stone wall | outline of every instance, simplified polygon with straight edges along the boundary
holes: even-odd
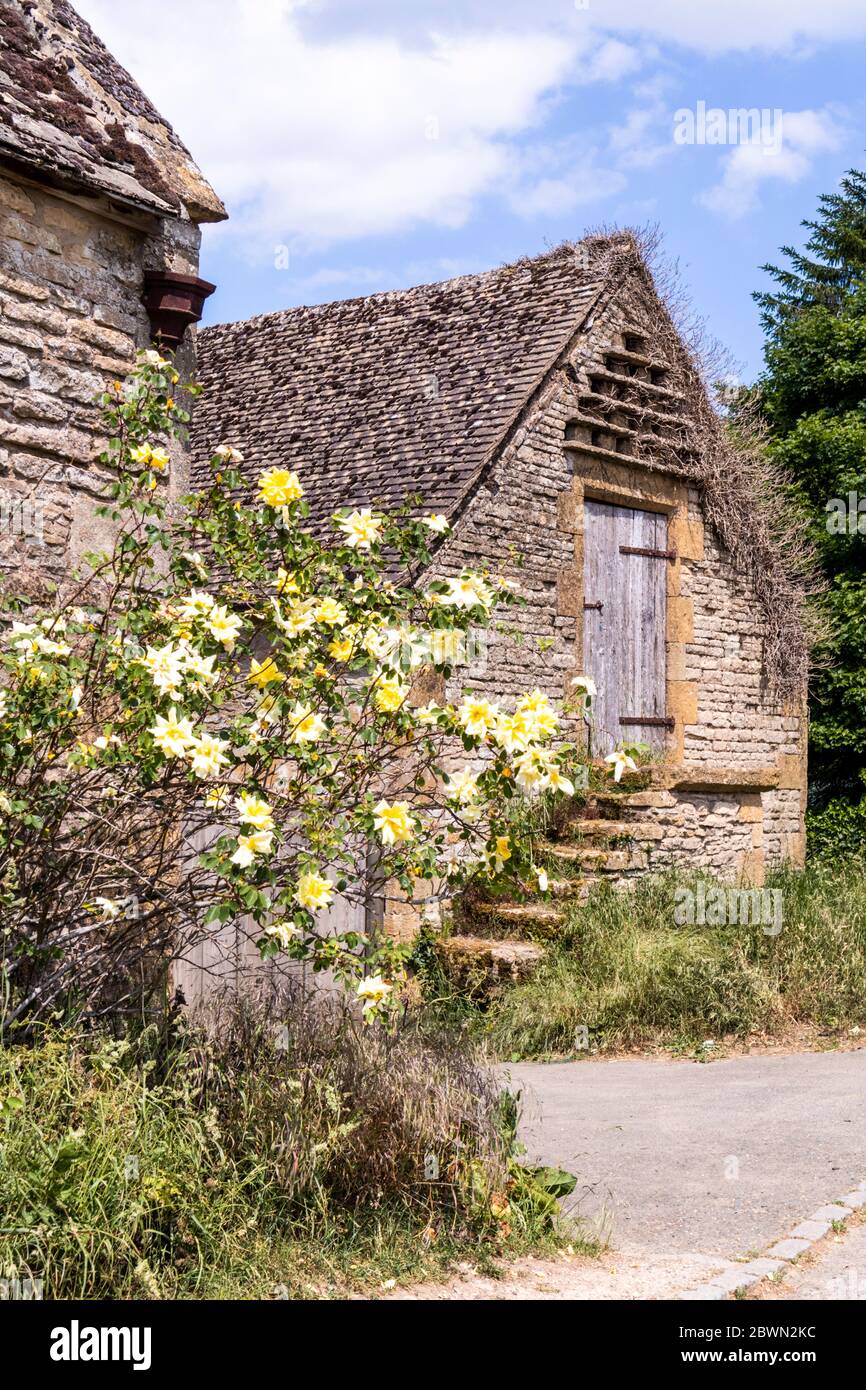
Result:
[[[688,677],[699,682],[699,719],[686,729],[686,757],[688,762],[753,768],[771,765],[781,754],[791,757],[799,754],[800,720],[769,699],[763,687],[761,661],[761,615],[746,585],[734,572],[711,532],[706,537],[704,561],[684,566],[683,593],[691,600],[693,611],[693,640],[687,647],[686,668]]]
[[[571,492],[571,468],[562,447],[569,410],[569,393],[556,383],[515,433],[492,476],[477,491],[439,557],[437,569],[452,573],[466,566],[489,569],[515,582],[524,603],[503,612],[504,633],[491,629],[485,634],[486,651],[465,676],[457,670],[448,697],[454,698],[469,677],[474,688],[492,698],[509,701],[538,685],[557,698],[563,697],[576,670],[577,618],[561,610],[560,591],[563,574],[574,561],[574,534],[570,519],[562,514],[562,502]]]
[[[200,234],[193,222],[122,213],[102,199],[68,194],[21,179],[0,167],[0,568],[16,572],[17,581],[38,592],[41,580],[58,578],[87,551],[107,538],[93,511],[103,481],[96,458],[101,447],[95,395],[129,371],[137,349],[150,344],[149,320],[141,299],[144,268],[168,268],[196,275]],[[182,459],[173,460],[174,488],[182,484]]]
[[[678,865],[704,868],[724,880],[761,877],[748,870],[754,863],[754,852],[763,848],[761,809],[761,793],[674,793],[662,791],[646,795],[649,804],[640,817],[661,828],[662,836],[647,845],[649,869],[656,871]]]

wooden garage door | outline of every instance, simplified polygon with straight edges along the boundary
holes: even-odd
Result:
[[[662,720],[666,717],[665,697],[666,573],[668,560],[634,552],[667,550],[667,519],[664,515],[586,500],[584,516],[584,673],[592,677],[599,691],[594,704],[593,755],[598,756],[611,751],[616,744],[641,742],[663,749],[667,731],[661,724],[626,722],[622,720]]]

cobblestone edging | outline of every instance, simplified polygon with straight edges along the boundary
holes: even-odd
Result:
[[[866,1206],[866,1181],[862,1181],[857,1188],[836,1201],[820,1206],[811,1216],[794,1227],[787,1237],[778,1241],[767,1250],[765,1254],[742,1265],[727,1269],[705,1284],[686,1291],[678,1296],[683,1300],[723,1300],[783,1271],[830,1232],[835,1221],[846,1221],[858,1210]]]

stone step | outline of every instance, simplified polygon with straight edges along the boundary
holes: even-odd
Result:
[[[436,950],[446,974],[459,986],[487,990],[517,983],[526,978],[538,967],[545,950],[535,943],[508,938],[502,939],[481,938],[468,935],[456,935],[439,940]]]
[[[542,902],[477,901],[472,903],[469,910],[473,915],[491,923],[518,927],[542,936],[555,936],[565,921],[565,915],[562,909]]]
[[[562,838],[598,841],[608,841],[618,838],[646,841],[660,840],[664,833],[661,826],[653,822],[638,819],[630,820],[616,820],[604,817],[592,819],[576,819],[565,822],[560,828],[558,832]]]
[[[633,870],[647,869],[648,863],[646,852],[639,848],[611,849],[595,846],[562,843],[543,845],[544,852],[551,854],[562,862],[568,862],[598,875],[617,874]]]
[[[569,900],[586,898],[586,880],[582,876],[559,879],[549,878],[547,891],[553,898]]]
[[[602,818],[616,819],[642,809],[668,809],[677,805],[676,798],[664,788],[651,788],[630,792],[597,792],[593,799],[598,808]]]
[[[596,818],[580,818],[570,819],[561,826],[559,832],[563,837],[599,840],[608,840],[620,837],[631,837],[634,826],[632,822],[610,819],[600,816]]]
[[[586,848],[580,845],[566,842],[557,842],[543,841],[536,844],[536,852],[545,857],[564,863],[574,864],[579,863],[580,859]]]

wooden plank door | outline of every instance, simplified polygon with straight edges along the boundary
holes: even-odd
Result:
[[[620,743],[645,743],[656,749],[665,747],[666,728],[659,724],[622,723],[622,719],[665,719],[666,712],[666,559],[627,552],[637,550],[663,551],[667,550],[667,517],[656,513],[587,500],[584,505],[584,673],[593,678],[599,692],[594,703],[593,756],[603,756]]]

